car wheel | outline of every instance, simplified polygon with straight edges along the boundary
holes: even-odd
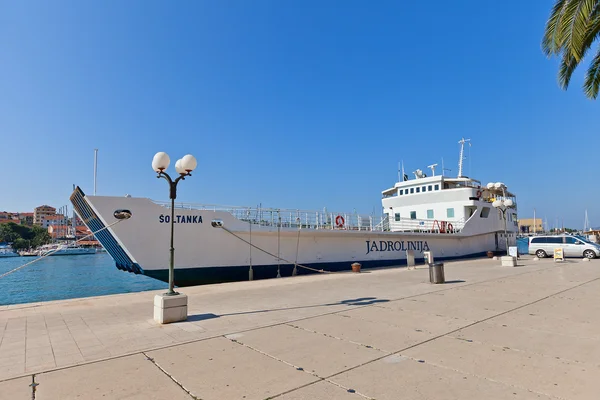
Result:
[[[594,251],[590,250],[585,250],[583,253],[583,255],[585,258],[592,259],[596,257],[596,255]]]
[[[547,257],[547,253],[543,250],[537,250],[536,253],[535,253],[538,258],[543,258]]]

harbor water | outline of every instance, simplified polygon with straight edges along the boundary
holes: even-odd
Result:
[[[47,257],[40,260],[0,279],[0,305],[4,305],[55,300],[144,291],[149,290],[164,289],[168,287],[166,283],[141,275],[137,275],[120,271],[116,268],[113,260],[106,252],[97,254]],[[24,264],[33,261],[34,257],[13,257],[9,258],[0,258],[0,275]]]

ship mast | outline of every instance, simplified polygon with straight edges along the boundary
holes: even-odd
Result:
[[[461,146],[459,158],[459,162],[458,169],[459,167],[458,174],[458,178],[464,177],[463,176],[462,171],[463,171],[464,151],[464,147],[465,143],[470,142],[470,139],[465,139],[464,137],[458,142]]]

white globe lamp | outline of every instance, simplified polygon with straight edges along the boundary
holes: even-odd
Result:
[[[184,170],[188,173],[192,172],[197,166],[197,162],[195,157],[189,154],[184,156],[181,160],[181,165]]]
[[[159,152],[154,155],[152,162],[152,167],[154,171],[159,173],[167,169],[170,163],[170,159],[167,153],[163,152]]]
[[[175,164],[175,169],[177,173],[181,175],[185,175],[187,174],[186,170],[182,167],[182,161],[180,158]]]

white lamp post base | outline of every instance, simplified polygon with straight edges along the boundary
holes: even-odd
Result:
[[[516,267],[516,261],[517,261],[516,257],[510,256],[502,256],[501,259],[501,265],[503,266],[512,267]]]
[[[179,293],[175,295],[168,295],[164,294],[156,295],[154,299],[154,320],[161,324],[166,324],[175,322],[184,321],[187,319],[187,295]]]

